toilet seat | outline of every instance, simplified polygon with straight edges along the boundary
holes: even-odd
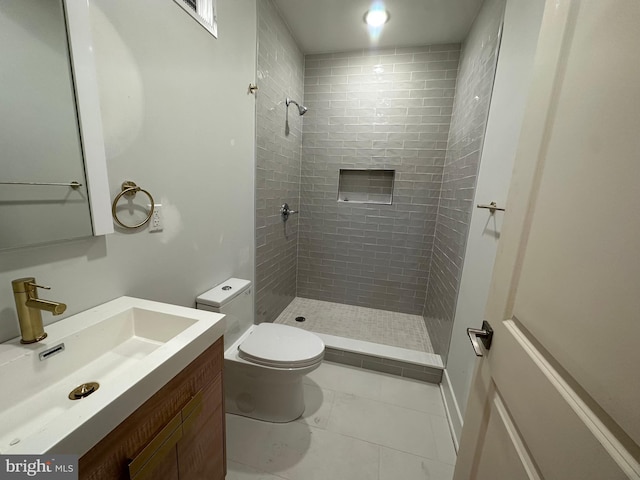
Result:
[[[239,356],[245,360],[257,364],[277,368],[299,368],[311,366],[321,361],[324,355],[324,344],[320,338],[313,334],[303,330],[285,325],[269,323],[263,323],[254,327],[252,332],[238,347]]]

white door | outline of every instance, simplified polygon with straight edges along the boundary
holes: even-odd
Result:
[[[525,114],[503,228],[485,316],[495,331],[491,347],[478,363],[474,374],[454,479],[473,479],[512,480],[533,478],[591,480],[640,479],[640,60],[640,0],[548,0],[543,19],[529,103]]]

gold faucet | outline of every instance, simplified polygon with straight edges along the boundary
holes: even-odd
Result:
[[[42,340],[48,336],[44,330],[42,321],[41,310],[49,311],[54,315],[62,314],[66,309],[66,304],[42,299],[38,298],[37,288],[43,288],[48,290],[51,288],[46,286],[36,285],[34,277],[29,277],[17,279],[12,281],[12,285],[21,333],[21,343],[25,344],[34,343]]]

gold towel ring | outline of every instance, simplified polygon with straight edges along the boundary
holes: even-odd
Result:
[[[147,191],[138,186],[132,181],[124,181],[121,186],[122,190],[115,198],[112,204],[112,215],[116,223],[121,227],[127,229],[136,229],[148,223],[152,216],[155,208],[155,204],[152,195]],[[134,225],[127,225],[121,222],[117,215],[116,208],[117,204],[121,197],[125,196],[128,198],[133,198],[140,191],[147,195],[150,201],[151,207],[145,220],[138,224]]]

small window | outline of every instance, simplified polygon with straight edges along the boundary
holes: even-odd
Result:
[[[216,4],[217,0],[173,0],[179,5],[217,39],[218,36],[217,19],[217,8]]]
[[[338,193],[338,202],[344,202],[386,204],[392,204],[393,189],[395,170],[369,169],[340,169]]]

